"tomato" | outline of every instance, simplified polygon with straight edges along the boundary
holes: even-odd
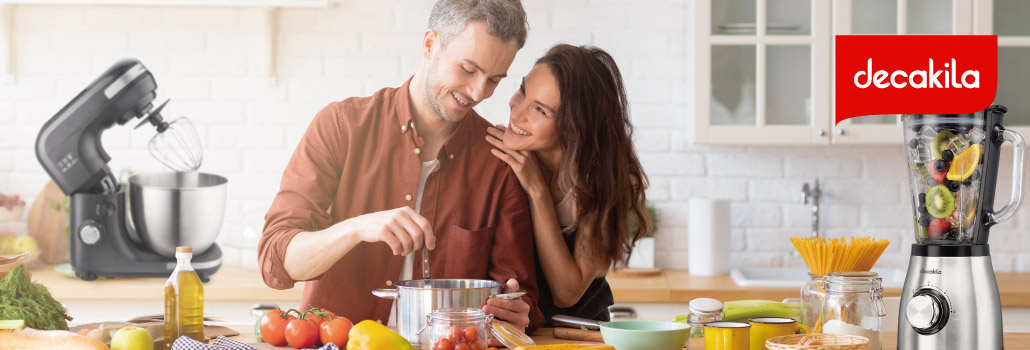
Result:
[[[319,331],[319,337],[322,344],[327,344],[332,343],[341,348],[345,348],[348,341],[348,335],[353,325],[351,321],[345,317],[339,317],[331,320],[326,320],[321,323]]]
[[[464,329],[464,335],[466,342],[472,343],[478,340],[478,330],[474,327],[473,326],[469,326]],[[482,350],[484,349],[479,349]]]
[[[457,326],[451,326],[446,334],[451,342],[456,345],[463,342],[464,334],[463,330]]]
[[[285,332],[289,321],[292,317],[287,318],[282,310],[269,310],[261,317],[259,328],[262,339],[269,344],[276,346],[282,346],[287,344],[285,337]]]
[[[319,336],[318,325],[311,321],[306,319],[294,319],[289,321],[286,327],[285,338],[290,346],[297,349],[303,349],[312,347],[318,342]]]
[[[471,343],[470,348],[472,350],[486,350],[487,346],[485,342],[479,341],[478,340]]]
[[[469,344],[461,343],[462,344],[457,344],[454,346],[454,350],[471,350]]]

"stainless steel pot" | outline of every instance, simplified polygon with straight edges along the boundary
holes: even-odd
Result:
[[[428,280],[414,280],[402,281],[395,284],[396,288],[383,288],[377,289],[372,292],[377,297],[397,300],[394,304],[398,333],[414,345],[422,349],[431,349],[431,332],[424,332],[419,336],[418,331],[427,325],[426,316],[436,310],[446,308],[478,308],[485,304],[488,298],[498,295],[501,290],[502,283],[490,280],[462,279],[432,279]]]
[[[221,176],[207,173],[188,173],[165,172],[132,175],[129,179],[129,204],[131,216],[130,223],[140,241],[156,253],[174,259],[176,246],[191,246],[195,256],[202,254],[213,244],[222,226],[226,199],[226,187],[227,179]]]

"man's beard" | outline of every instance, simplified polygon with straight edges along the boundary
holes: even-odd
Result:
[[[435,93],[442,90],[437,78],[437,75],[439,67],[438,59],[434,58],[430,63],[429,68],[426,75],[426,79],[423,90],[424,98],[432,113],[437,117],[443,120],[448,120],[443,110],[443,107],[439,97],[435,95]]]

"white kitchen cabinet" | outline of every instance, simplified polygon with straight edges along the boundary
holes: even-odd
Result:
[[[903,140],[899,119],[896,115],[866,116],[848,120],[833,127],[833,35],[862,34],[973,34],[974,10],[973,0],[713,0],[698,0],[695,9],[695,101],[694,142],[702,144],[868,144],[877,143],[900,144]],[[1013,56],[1030,58],[1030,39],[1021,42],[1029,48]],[[1020,33],[1030,36],[1030,25],[1019,22],[1025,27]],[[1026,113],[1026,124],[1030,126],[1030,113]],[[1022,2],[1012,7],[1030,7]],[[1014,22],[1018,22],[1018,16],[1012,15]],[[1012,89],[1014,93],[1027,89]]]
[[[829,82],[830,2],[817,0],[701,0],[696,2],[695,17],[696,93],[694,135],[695,142],[709,144],[828,144]]]
[[[835,0],[834,8],[833,34],[838,35],[945,35],[950,34],[967,35],[972,33],[971,0]],[[896,115],[875,115],[858,117],[843,121],[833,128],[832,144],[900,144],[903,140],[900,118]],[[832,69],[829,77],[833,81]]]
[[[998,35],[998,89],[994,103],[1006,106],[1008,110],[1003,124],[1022,135],[1030,135],[1030,99],[1027,92],[1030,91],[1030,23],[1025,18],[1030,11],[1030,1],[1020,0],[973,0],[973,33],[980,35]]]

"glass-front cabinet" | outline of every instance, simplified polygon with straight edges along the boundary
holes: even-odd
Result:
[[[1030,12],[1030,1],[1022,0],[972,0],[975,8],[974,34],[991,35],[998,35],[998,87],[994,103],[1006,106],[1008,110],[1004,122],[1006,126],[1023,135],[1030,133],[1030,75],[1030,22],[1025,18]]]
[[[713,144],[753,143],[776,144],[818,144],[827,142],[829,127],[825,115],[829,112],[830,92],[826,73],[829,69],[830,2],[822,0],[713,0],[697,2],[698,19],[695,29],[697,34],[695,44],[697,82],[695,112],[695,142]]]
[[[960,34],[967,35],[972,33],[971,0],[835,0],[835,5],[833,29],[834,35],[939,35]],[[832,142],[836,144],[860,143],[865,144],[877,143],[890,144],[900,143],[903,139],[900,118],[896,115],[873,115],[852,118],[844,121],[834,127]]]
[[[896,115],[859,116],[833,127],[833,35],[864,34],[890,35],[895,34],[973,34],[973,0],[697,0],[695,10],[695,62],[696,84],[694,141],[703,144],[759,144],[902,143],[900,120]],[[1010,29],[1023,34],[1024,51],[1012,54],[1012,62],[1030,62],[1030,24],[1018,22],[1019,16],[1009,14],[1022,29]],[[1014,0],[994,0],[1014,3],[1011,7],[1022,7],[1021,13],[1030,13],[1030,1]],[[1012,81],[1030,81],[1030,68],[1025,79],[1011,76]],[[1030,113],[1026,113],[1026,124],[1030,127]],[[1022,99],[1027,103],[1030,108],[1030,99]]]

